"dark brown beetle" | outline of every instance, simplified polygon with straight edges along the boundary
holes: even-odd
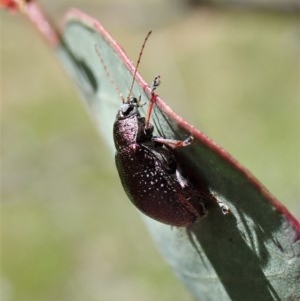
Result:
[[[128,103],[123,103],[118,113],[114,125],[114,129],[113,133],[116,150],[115,160],[121,182],[126,193],[134,205],[141,211],[148,216],[163,223],[175,226],[186,226],[195,222],[199,216],[204,215],[205,211],[204,204],[190,185],[189,181],[183,176],[172,152],[172,148],[185,147],[191,143],[192,137],[183,141],[173,140],[153,136],[153,127],[145,118],[140,116],[138,109],[141,101],[135,98],[131,98]],[[198,201],[198,207],[192,204]],[[157,81],[156,77],[153,87]]]
[[[155,78],[151,87],[151,99],[146,118],[142,117],[139,112],[139,108],[143,105],[140,98],[131,97],[132,90],[137,70],[144,46],[151,32],[149,32],[143,44],[135,70],[132,83],[129,94],[126,100],[121,96],[123,102],[117,114],[113,129],[113,134],[116,150],[115,159],[117,168],[122,185],[127,195],[131,201],[141,212],[154,219],[163,223],[174,226],[187,226],[193,224],[197,219],[205,214],[205,200],[199,191],[194,189],[188,179],[183,175],[180,167],[174,156],[173,149],[183,147],[190,145],[193,139],[190,137],[183,141],[153,136],[154,127],[150,122],[151,113],[155,103],[156,95],[154,91],[160,83],[160,76]],[[115,84],[108,71],[101,57],[101,54],[97,51],[105,70],[113,85]],[[228,214],[228,208],[222,203],[218,203],[222,208],[224,214]],[[119,92],[118,88],[114,88]]]

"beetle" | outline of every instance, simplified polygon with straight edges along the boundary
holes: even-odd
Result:
[[[151,86],[151,97],[146,116],[146,118],[141,116],[139,108],[146,104],[141,104],[141,97],[138,98],[131,96],[135,78],[145,44],[151,32],[151,30],[144,40],[134,72],[133,78],[127,99],[120,94],[123,102],[117,113],[113,128],[113,137],[116,150],[115,161],[121,183],[128,197],[137,208],[146,215],[158,221],[172,226],[183,227],[189,226],[206,214],[206,197],[194,187],[183,173],[181,167],[175,157],[174,149],[188,147],[193,141],[192,137],[182,140],[169,139],[153,135],[154,127],[150,122],[151,115],[157,96],[154,92],[160,83],[160,76],[156,76]],[[97,51],[106,73],[118,92],[119,91],[109,73],[99,51]],[[228,208],[225,204],[218,202],[224,214],[228,214]]]
[[[133,204],[141,211],[148,216],[163,223],[175,226],[186,226],[192,224],[201,216],[205,214],[205,207],[203,202],[199,199],[197,193],[192,189],[188,180],[184,177],[171,149],[188,146],[192,141],[191,136],[184,141],[167,139],[153,135],[154,127],[143,117],[139,114],[140,99],[132,97],[129,101],[121,105],[116,117],[113,128],[113,134],[116,150],[115,159],[117,168],[122,185],[127,195]],[[197,199],[199,202],[198,206],[193,205]],[[154,86],[157,79],[154,82]]]

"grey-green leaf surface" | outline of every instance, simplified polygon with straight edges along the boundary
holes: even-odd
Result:
[[[226,203],[230,207],[231,215],[223,216],[215,205],[211,207],[207,216],[188,228],[178,228],[165,225],[143,216],[148,227],[160,251],[173,270],[197,300],[300,300],[300,287],[299,283],[300,273],[300,227],[298,222],[252,175],[221,148],[174,113],[159,97],[151,121],[155,125],[156,134],[170,138],[183,139],[192,134],[196,140],[192,145],[177,152],[176,156],[185,172],[189,175],[195,186],[199,185],[199,190],[204,185],[216,198]],[[73,10],[66,17],[62,35],[63,42],[58,51],[58,55],[82,94],[82,98],[113,155],[114,151],[112,132],[113,123],[121,100],[111,80],[126,97],[131,83],[134,67],[118,45],[98,22],[78,11]],[[148,101],[150,89],[138,74],[132,95],[142,96],[142,101]],[[109,78],[96,50],[98,49],[111,77]]]

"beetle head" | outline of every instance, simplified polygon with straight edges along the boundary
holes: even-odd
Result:
[[[141,102],[141,97],[138,98],[138,99],[135,97],[131,97],[128,101],[123,103],[120,108],[117,114],[116,119],[119,120],[125,119],[135,115],[139,115],[138,108],[144,105],[144,104],[139,103]]]

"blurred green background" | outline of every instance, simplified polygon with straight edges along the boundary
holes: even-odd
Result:
[[[80,101],[78,94],[53,53],[30,25],[22,18],[1,11],[1,163],[1,284],[2,300],[42,301],[123,300],[139,301],[162,300],[191,300],[190,296],[176,279],[157,252],[145,227],[137,212],[127,199],[119,182],[114,164],[113,153],[106,147]],[[279,11],[253,10],[211,6],[189,7],[180,1],[61,1],[57,3],[44,0],[43,4],[55,20],[59,20],[68,7],[75,6],[97,18],[123,47],[131,59],[136,60],[144,36],[150,28],[154,31],[144,53],[140,70],[146,81],[150,82],[157,73],[163,77],[159,93],[175,111],[216,141],[251,171],[296,217],[300,218],[299,197],[299,136],[300,132],[299,87],[299,15]]]

